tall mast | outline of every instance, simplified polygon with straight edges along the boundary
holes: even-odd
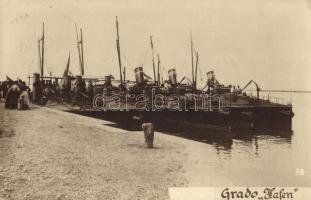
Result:
[[[126,80],[126,70],[125,65],[123,69],[123,72],[124,84]]]
[[[41,71],[42,66],[41,53],[41,48],[40,39],[38,39],[38,57],[39,55],[38,60],[38,66],[40,67],[38,67],[40,74],[41,74],[42,69]]]
[[[153,45],[152,36],[150,36],[150,41],[152,53],[152,57],[153,67],[154,79],[155,84],[157,80],[156,75],[155,68],[154,53]]]
[[[193,45],[192,36],[192,32],[191,34],[191,58],[192,72],[192,82],[194,85],[194,67],[193,52]]]
[[[79,58],[80,72],[81,76],[83,72],[82,71],[82,64],[81,53],[80,44],[78,32],[77,27],[77,26],[75,23],[76,32],[77,46]]]
[[[41,58],[41,76],[45,75],[44,74],[44,42],[45,38],[44,31],[44,23],[42,24],[43,28],[43,32],[41,40],[42,40],[42,48],[41,51],[42,49]]]
[[[120,49],[119,34],[118,19],[116,15],[116,23],[117,35],[117,39],[116,41],[117,45],[118,59],[119,63],[119,67],[120,77],[121,85],[123,85],[122,73],[122,69],[121,56]]]
[[[84,56],[83,45],[83,41],[82,28],[80,28],[80,34],[81,40],[80,38],[81,52],[81,74],[83,77],[84,73]]]
[[[196,59],[195,74],[194,89],[198,88],[197,87],[197,72],[199,59],[198,54],[198,52],[196,52]]]
[[[157,69],[158,75],[157,73],[158,78],[157,76],[158,85],[161,85],[160,74],[160,57],[158,53],[157,56],[158,61],[157,65]]]
[[[70,63],[70,51],[69,53],[68,59],[67,63],[66,68],[64,72],[63,77],[68,76],[69,69]]]

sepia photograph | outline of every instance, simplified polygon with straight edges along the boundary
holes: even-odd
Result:
[[[199,200],[311,200],[311,0],[94,0],[69,0],[65,1],[49,0],[0,0],[0,200]]]

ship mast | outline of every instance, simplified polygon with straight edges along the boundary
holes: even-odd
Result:
[[[84,74],[84,66],[83,51],[82,33],[82,29],[80,29],[80,38],[79,40],[78,28],[77,30],[77,25],[75,25],[76,31],[77,46],[79,58],[80,71],[80,75],[83,76]]]
[[[81,53],[81,74],[83,77],[84,73],[84,54],[83,45],[83,41],[82,28],[80,28],[80,39]]]
[[[122,69],[121,56],[120,49],[119,34],[118,19],[116,15],[116,22],[117,38],[116,42],[117,46],[118,58],[119,63],[119,67],[120,77],[121,85],[123,85],[122,73]]]
[[[68,76],[70,63],[70,51],[69,53],[68,59],[67,63],[63,76],[64,77]]]
[[[39,55],[38,60],[38,67],[40,74],[41,72],[42,65],[41,54],[41,47],[40,40],[38,37],[38,57]]]
[[[126,81],[126,69],[124,65],[123,72],[123,78],[125,84]]]
[[[194,66],[193,51],[193,45],[192,36],[192,32],[191,35],[191,58],[192,72],[192,83],[194,87]]]
[[[158,75],[157,73],[158,79],[157,77],[158,85],[161,85],[160,76],[160,57],[158,53],[157,55],[158,62],[157,65],[157,69]]]
[[[197,87],[197,73],[199,58],[197,50],[196,53],[196,59],[195,74],[194,89],[198,88]]]
[[[152,53],[152,57],[153,67],[154,80],[155,84],[157,81],[155,69],[154,53],[154,49],[153,45],[152,36],[150,36],[150,41]]]
[[[41,41],[42,42],[41,55],[41,73],[40,71],[42,77],[44,74],[44,42],[45,38],[44,31],[44,23],[42,24],[43,30]]]

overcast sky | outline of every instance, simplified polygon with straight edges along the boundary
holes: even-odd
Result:
[[[178,0],[147,0],[116,1],[112,0],[102,1],[30,1],[0,0],[0,80],[4,79],[6,74],[13,78],[20,77],[24,78],[38,70],[38,57],[37,40],[42,31],[42,22],[45,22],[46,45],[45,52],[45,73],[51,72],[60,76],[63,72],[66,64],[69,51],[71,52],[71,70],[74,74],[79,72],[75,30],[75,23],[83,28],[85,52],[86,76],[113,74],[118,77],[118,66],[116,46],[116,39],[115,16],[119,17],[120,36],[122,60],[127,69],[127,77],[134,80],[134,68],[143,64],[145,72],[152,76],[152,63],[149,36],[153,35],[156,53],[160,54],[164,77],[167,78],[167,69],[176,68],[179,80],[184,76],[190,77],[191,71],[190,42],[190,32],[192,32],[195,49],[199,52],[199,80],[206,80],[205,73],[211,69],[215,70],[217,78],[225,84],[243,85],[251,79],[255,80],[263,89],[294,89],[311,90],[311,14],[308,2],[304,0]]]

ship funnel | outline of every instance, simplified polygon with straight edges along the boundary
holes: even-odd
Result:
[[[135,74],[136,84],[142,85],[144,82],[144,76],[143,67],[138,67],[134,69]]]
[[[215,78],[214,71],[210,71],[208,72],[207,73],[207,83],[209,87],[213,87],[214,86],[214,82]]]
[[[169,81],[173,86],[176,85],[177,85],[177,77],[176,70],[175,69],[171,69],[169,70],[168,71]]]
[[[105,76],[105,84],[107,85],[111,85],[112,83],[112,77],[110,74],[109,76]]]

